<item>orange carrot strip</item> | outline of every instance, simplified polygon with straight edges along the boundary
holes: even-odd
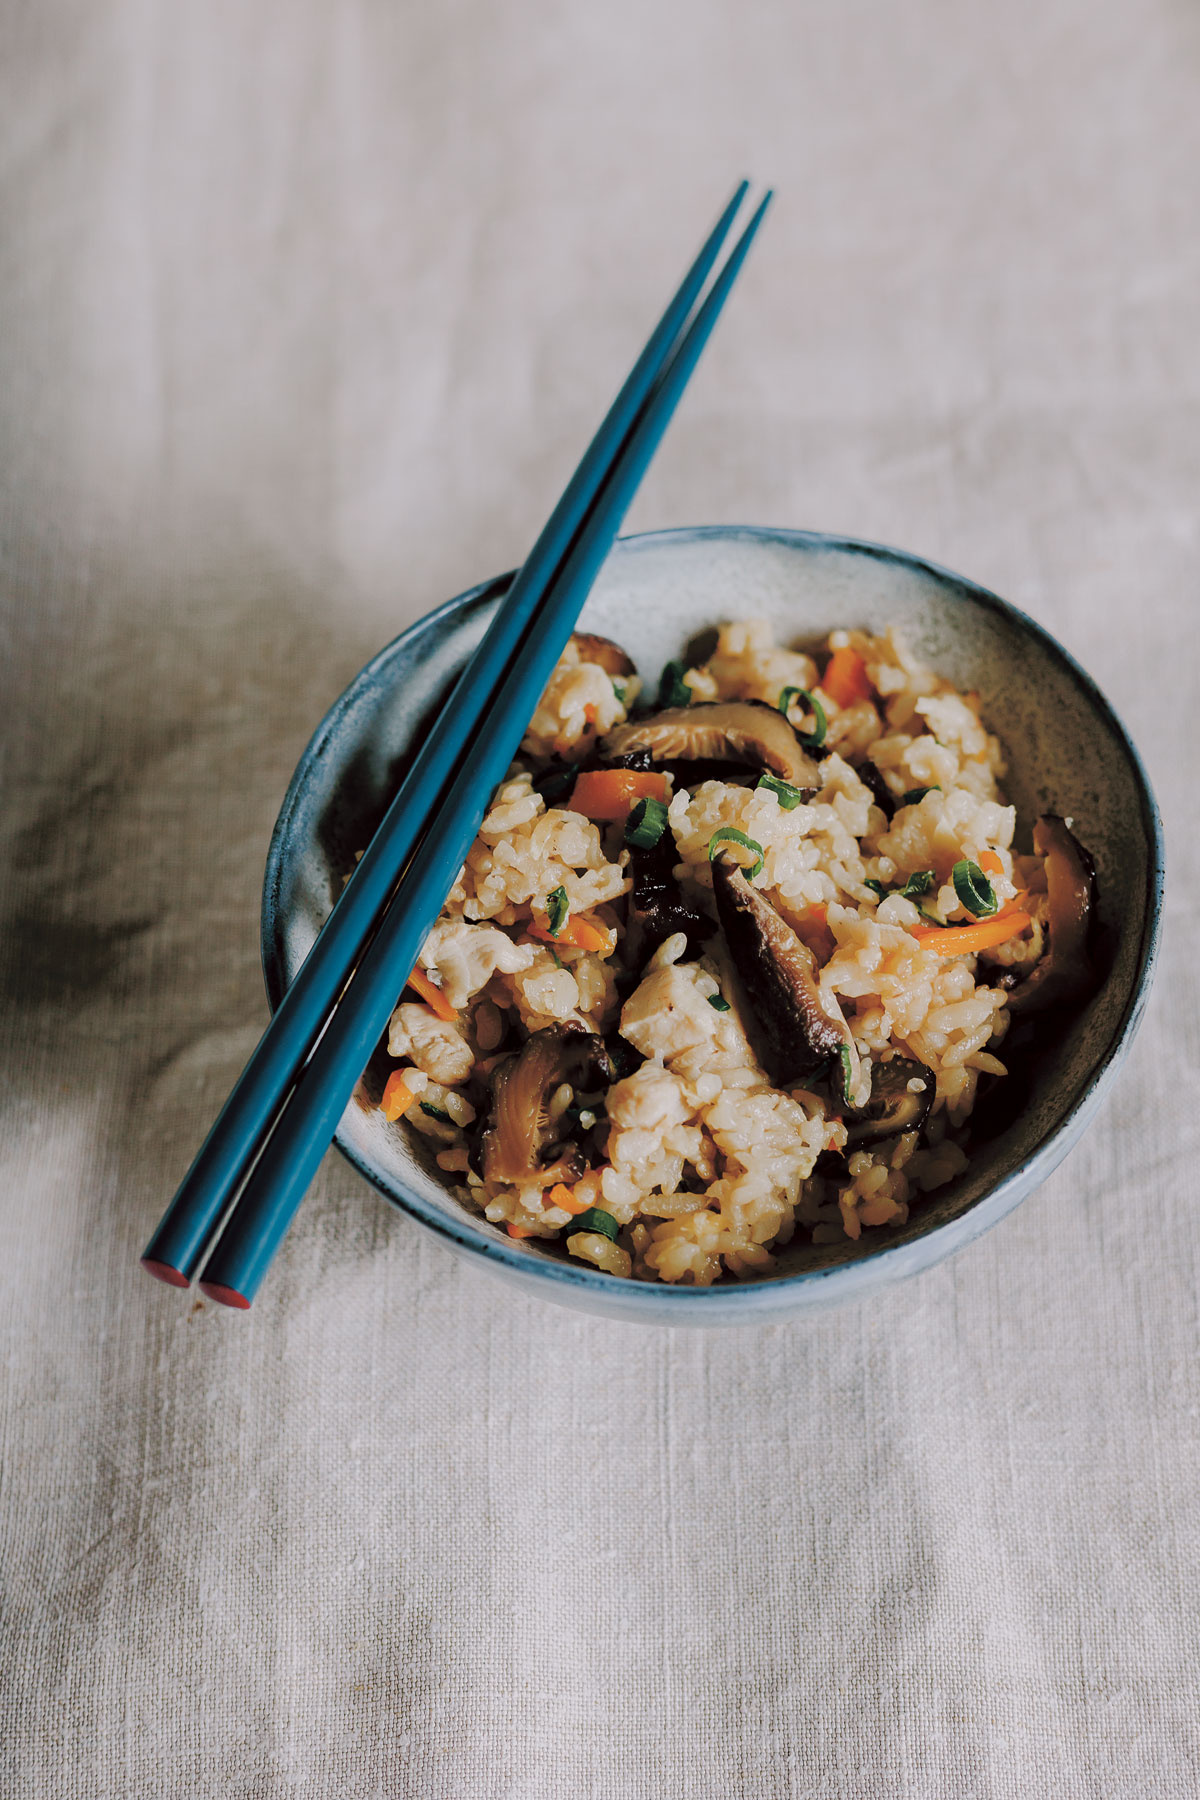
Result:
[[[581,1214],[589,1209],[589,1202],[577,1200],[571,1189],[560,1183],[551,1188],[547,1197],[549,1204],[559,1207],[574,1216]]]
[[[945,957],[973,954],[981,950],[994,947],[1021,933],[1031,924],[1030,915],[1021,909],[966,926],[926,926],[916,928],[911,934],[936,955]]]
[[[1004,872],[1002,860],[995,852],[988,850],[981,853],[979,860],[979,866],[986,873],[993,875],[1002,876]]]
[[[380,1109],[391,1122],[400,1118],[414,1102],[415,1096],[407,1086],[404,1071],[396,1070],[388,1077],[380,1102]]]
[[[586,771],[578,776],[567,804],[568,809],[575,810],[596,821],[623,820],[639,799],[650,798],[666,801],[666,777],[658,772],[623,769]]]
[[[599,954],[604,958],[612,954],[616,943],[616,934],[598,925],[584,915],[569,917],[556,936],[546,927],[534,921],[527,929],[530,936],[544,943],[566,945]]]
[[[842,709],[858,701],[872,699],[873,690],[862,658],[852,648],[844,647],[834,651],[819,684],[823,691]]]
[[[597,718],[597,706],[593,703],[587,703],[584,708],[584,714],[587,724],[591,726],[595,725]]]
[[[524,1239],[534,1235],[530,1230],[514,1223],[510,1222],[506,1227],[508,1235],[512,1238],[517,1239]]]
[[[1017,892],[1012,899],[1004,905],[996,916],[1001,918],[1010,916],[1014,911],[1028,911],[1026,904],[1028,897],[1028,892],[1023,890]]]
[[[431,1008],[438,1017],[447,1021],[454,1021],[458,1016],[456,1010],[450,1005],[443,992],[418,966],[413,969],[406,984],[416,992]]]

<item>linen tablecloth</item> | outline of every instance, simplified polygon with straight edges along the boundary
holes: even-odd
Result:
[[[41,1797],[761,1797],[816,1800],[1178,1796],[1200,1793],[1197,891],[1200,17],[1189,0],[1016,0],[1004,7],[828,0],[386,4],[384,0],[7,0],[0,74],[0,583],[3,595],[3,1346],[0,1790]],[[1172,864],[1164,964],[1143,1031],[1105,1113],[1051,1182],[982,1243],[887,1297],[803,1323],[715,1334],[618,1326],[523,1300],[452,1257],[331,1157],[252,1313],[238,1317],[148,1282],[135,1258],[265,1020],[256,918],[266,839],[292,767],[317,719],[364,660],[409,620],[473,581],[519,561],[694,245],[743,170],[776,183],[779,202],[629,522],[631,528],[722,520],[813,526],[899,544],[966,572],[1027,607],[1086,663],[1131,726],[1163,802]]]

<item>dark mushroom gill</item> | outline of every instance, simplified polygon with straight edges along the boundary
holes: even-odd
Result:
[[[494,1076],[491,1120],[483,1137],[482,1155],[484,1178],[491,1183],[517,1183],[535,1179],[548,1186],[558,1181],[572,1182],[583,1174],[585,1165],[577,1147],[556,1142],[555,1123],[548,1118],[549,1101],[563,1082],[588,1091],[612,1079],[612,1067],[602,1038],[569,1021],[533,1033],[515,1056],[498,1068]],[[546,1155],[558,1152],[551,1163],[544,1162]]]
[[[1031,974],[1014,989],[1009,1000],[1009,1012],[1018,1016],[1085,999],[1097,984],[1098,976],[1087,945],[1095,901],[1095,877],[1092,859],[1058,815],[1045,815],[1037,820],[1033,830],[1034,851],[1045,858],[1049,921],[1049,946]]]
[[[618,726],[605,741],[605,753],[614,757],[636,749],[649,749],[656,763],[671,761],[707,761],[748,763],[761,769],[768,769],[794,786],[819,788],[817,765],[805,752],[793,727],[779,711],[759,701],[732,701],[699,704],[662,711]]]
[[[917,1062],[897,1057],[889,1062],[875,1064],[872,1071],[871,1095],[866,1107],[846,1113],[847,1150],[856,1149],[884,1138],[919,1129],[928,1117],[935,1096],[936,1078],[932,1070]],[[912,1091],[912,1083],[920,1083],[917,1091]]]

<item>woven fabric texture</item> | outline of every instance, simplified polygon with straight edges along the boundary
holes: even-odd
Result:
[[[1200,16],[1190,0],[1015,0],[1003,7],[850,0],[385,3],[381,0],[6,0],[0,84],[0,730],[3,740],[0,1373],[0,1791],[45,1800],[400,1800],[1091,1800],[1153,1800],[1200,1793],[1197,856]],[[265,844],[292,767],[322,711],[379,644],[444,597],[520,560],[685,261],[743,170],[776,183],[780,199],[629,521],[630,529],[721,520],[812,526],[895,543],[962,570],[1028,608],[1082,658],[1128,722],[1160,794],[1172,860],[1164,964],[1145,1026],[1104,1115],[1047,1186],[977,1247],[885,1298],[801,1324],[711,1334],[617,1326],[523,1300],[452,1257],[330,1157],[251,1314],[236,1316],[148,1282],[135,1258],[265,1020],[256,923]]]

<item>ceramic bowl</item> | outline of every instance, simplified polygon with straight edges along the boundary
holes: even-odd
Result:
[[[831,1247],[791,1246],[768,1277],[698,1289],[614,1279],[537,1240],[516,1241],[466,1209],[447,1191],[427,1155],[373,1106],[389,1065],[378,1054],[338,1129],[337,1146],[383,1196],[450,1246],[527,1292],[593,1312],[676,1325],[746,1325],[862,1298],[951,1254],[994,1225],[1050,1175],[1094,1117],[1132,1040],[1147,998],[1159,935],[1163,873],[1161,825],[1140,757],[1108,702],[1073,658],[1030,618],[978,585],[908,554],[854,540],[772,529],[709,527],[630,537],[616,546],[584,611],[584,626],[620,641],[648,680],[693,637],[725,618],[765,616],[785,643],[819,642],[832,627],[900,628],[910,647],[961,688],[979,690],[985,719],[1001,738],[1009,761],[1006,791],[1026,826],[1042,810],[1071,817],[1097,863],[1106,979],[1083,1013],[1043,1041],[993,1092],[1004,1100],[980,1118],[966,1174],[915,1206],[907,1226]],[[262,922],[263,959],[269,998],[277,1005],[393,791],[403,763],[486,626],[510,578],[502,575],[450,601],[402,633],[364,668],[325,717],[299,763],[275,828],[266,869]]]

